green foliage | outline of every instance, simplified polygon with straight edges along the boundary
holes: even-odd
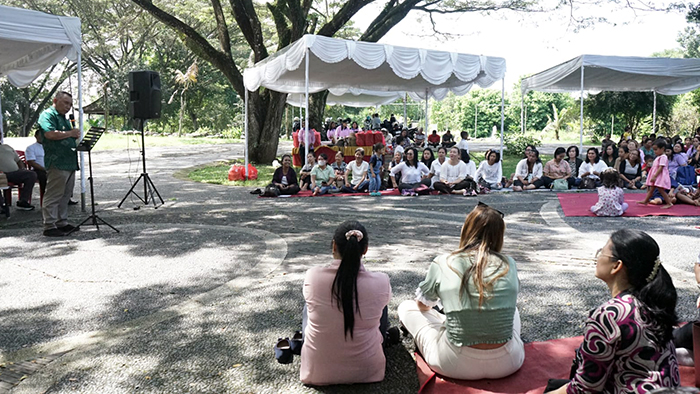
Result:
[[[512,156],[516,156],[521,157],[524,153],[527,145],[532,145],[536,147],[541,145],[543,143],[535,137],[530,135],[516,134],[506,134],[504,138],[504,143],[507,149],[505,154]]]
[[[528,93],[524,98],[524,106],[527,130],[543,131],[550,122],[550,118],[553,116],[552,109],[553,104],[559,111],[564,111],[575,106],[576,102],[569,94],[561,93],[554,93],[534,92]],[[513,123],[517,125],[516,129],[520,130],[521,108],[521,93],[520,84],[519,82],[514,85],[510,98],[510,104],[508,107],[508,117],[518,121]]]
[[[584,111],[596,125],[593,130],[595,135],[601,136],[610,132],[604,125],[609,123],[614,114],[617,124],[624,129],[628,124],[632,129],[633,138],[639,133],[645,121],[652,117],[654,101],[652,92],[602,92],[595,95],[590,95],[584,102]],[[657,122],[670,119],[672,109],[677,97],[657,94]]]

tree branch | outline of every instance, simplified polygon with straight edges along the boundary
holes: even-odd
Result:
[[[194,53],[210,63],[215,67],[220,70],[229,81],[240,97],[243,97],[245,89],[242,75],[232,60],[223,53],[215,48],[203,37],[191,27],[172,15],[157,7],[149,0],[131,0],[136,4],[148,12],[154,17],[176,32],[181,34],[181,38],[185,45]]]
[[[223,11],[219,0],[211,0],[212,5],[216,20],[217,30],[218,37],[220,45],[223,51],[228,57],[232,59],[231,45],[230,38],[227,25]]]
[[[264,44],[265,43],[260,22],[254,8],[254,6],[251,0],[230,0],[231,5],[234,17],[243,35],[254,53],[254,61],[257,62],[268,57],[267,49]]]
[[[331,37],[335,35],[357,12],[365,6],[373,2],[373,0],[350,0],[345,3],[338,12],[334,15],[332,19],[326,23],[318,30],[317,34],[322,36]],[[395,0],[390,1],[394,2]]]
[[[279,48],[283,48],[290,44],[292,40],[292,33],[289,27],[283,10],[284,4],[280,5],[278,0],[274,3],[266,3],[267,7],[271,14],[276,27],[278,38]]]

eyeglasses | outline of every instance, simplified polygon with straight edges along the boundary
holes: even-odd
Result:
[[[504,213],[480,201],[479,201],[477,205],[478,206],[485,208],[489,208],[497,212],[501,217],[502,218],[504,218]]]
[[[602,253],[603,249],[601,248],[596,251],[594,259],[596,260],[600,257],[598,256],[605,256],[611,258],[615,258],[615,256],[607,254]]]

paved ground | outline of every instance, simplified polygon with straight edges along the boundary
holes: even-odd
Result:
[[[305,387],[298,382],[299,358],[289,365],[276,364],[271,348],[279,336],[288,336],[301,325],[303,273],[311,266],[329,261],[331,234],[339,222],[354,217],[368,226],[371,247],[366,260],[367,268],[390,275],[394,294],[389,307],[391,324],[397,324],[396,306],[410,297],[435,255],[454,249],[465,214],[476,204],[476,199],[455,196],[259,199],[243,189],[193,183],[175,178],[174,173],[192,166],[241,156],[240,145],[148,148],[148,171],[167,204],[155,210],[130,197],[120,209],[116,207],[138,173],[138,152],[113,151],[96,153],[93,158],[99,216],[122,231],[117,234],[107,228],[90,226],[66,239],[47,239],[40,236],[40,212],[15,212],[9,221],[0,218],[0,292],[0,391],[13,386],[12,393],[233,392],[237,393],[286,392],[414,392],[418,389],[410,340],[387,351],[387,377],[381,384],[322,388]],[[492,194],[479,199],[506,213],[507,230],[506,251],[517,259],[522,289],[518,304],[523,321],[523,340],[532,341],[579,335],[588,310],[607,298],[607,287],[593,276],[593,255],[611,231],[623,227],[644,228],[660,242],[664,264],[670,270],[680,294],[679,312],[683,320],[695,318],[694,301],[697,293],[690,267],[698,253],[698,218],[564,218],[555,195],[549,191],[518,194]],[[73,206],[70,217],[78,219],[88,216]]]

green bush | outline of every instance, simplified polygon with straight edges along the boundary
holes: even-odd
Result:
[[[523,156],[524,152],[527,145],[540,146],[542,142],[538,139],[532,136],[519,134],[507,134],[504,138],[504,143],[506,147],[506,153],[509,155]]]

